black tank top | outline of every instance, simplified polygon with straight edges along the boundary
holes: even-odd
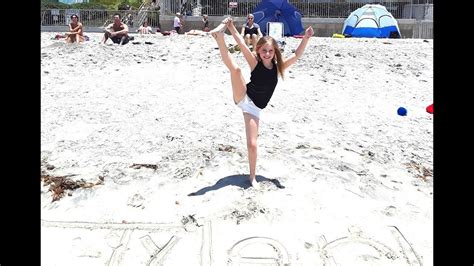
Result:
[[[278,81],[277,70],[277,66],[273,61],[273,69],[267,69],[260,60],[255,68],[251,73],[250,81],[247,85],[247,94],[252,100],[256,106],[262,109],[265,108],[271,98]]]
[[[243,26],[245,26],[244,35],[250,34],[250,35],[254,34],[258,35],[258,31],[259,25],[254,23],[252,28],[250,28],[250,27],[247,23]]]

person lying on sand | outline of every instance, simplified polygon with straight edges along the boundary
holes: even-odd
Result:
[[[194,30],[191,30],[187,32],[185,32],[185,35],[191,35],[204,36],[209,35],[209,32],[207,32],[200,30],[192,29]]]

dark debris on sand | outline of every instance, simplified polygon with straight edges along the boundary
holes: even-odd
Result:
[[[144,168],[148,168],[152,169],[156,171],[158,169],[158,165],[154,164],[145,164],[139,163],[135,163],[131,165],[130,168],[137,169],[139,169],[143,167]]]
[[[415,173],[416,177],[421,179],[426,182],[430,177],[431,179],[433,175],[433,171],[416,162],[412,160],[408,163],[406,163],[404,164],[408,167],[408,171],[411,172],[415,171]]]
[[[65,196],[67,190],[74,190],[78,188],[91,188],[97,185],[103,184],[104,180],[103,176],[98,178],[101,179],[95,183],[86,182],[84,179],[82,179],[75,181],[67,176],[53,176],[46,174],[42,174],[40,179],[44,182],[44,186],[50,185],[49,189],[52,193],[52,202],[56,201]],[[69,191],[68,195],[70,196],[73,194]]]

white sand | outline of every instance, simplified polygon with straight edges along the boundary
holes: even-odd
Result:
[[[104,177],[104,184],[72,191],[70,195],[52,203],[52,193],[42,184],[41,202],[42,230],[42,265],[103,265],[145,265],[147,236],[161,248],[174,235],[177,241],[160,260],[166,265],[224,265],[233,255],[231,248],[237,241],[254,236],[269,237],[285,246],[288,255],[274,255],[295,265],[311,265],[334,262],[343,265],[432,265],[433,247],[433,116],[424,110],[433,101],[433,40],[411,39],[346,39],[312,38],[302,58],[286,72],[285,80],[280,79],[273,97],[264,112],[267,120],[261,123],[258,144],[257,178],[262,188],[258,192],[247,184],[248,165],[242,112],[233,103],[229,74],[222,62],[214,40],[207,36],[136,36],[140,44],[100,45],[101,34],[87,33],[91,40],[81,45],[66,45],[63,40],[50,40],[56,33],[41,33],[41,144],[43,173],[57,176],[72,175],[71,179],[95,182]],[[249,81],[249,68],[241,53],[234,53],[236,59]],[[263,247],[245,251],[247,256],[273,256]],[[285,56],[299,45],[299,39],[286,38]],[[409,111],[407,116],[399,116],[396,109],[402,105]],[[156,165],[156,170],[145,167],[133,169],[132,164]],[[231,36],[226,36],[226,41],[236,44]]]

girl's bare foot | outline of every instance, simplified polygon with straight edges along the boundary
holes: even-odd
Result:
[[[233,22],[233,20],[231,16],[229,16],[223,20],[222,23],[227,25],[232,22]]]
[[[214,36],[213,33],[218,32],[222,32],[223,34],[226,30],[229,24],[233,22],[232,17],[228,16],[230,17],[225,18],[217,27],[210,31],[209,32],[208,34],[210,34]]]
[[[256,180],[256,178],[249,180],[251,184],[252,187],[258,190],[259,188],[260,190],[260,186],[259,184]]]
[[[217,40],[218,38],[221,39],[219,38],[223,38],[224,34],[223,31],[217,31],[213,32],[209,32],[209,34]]]

